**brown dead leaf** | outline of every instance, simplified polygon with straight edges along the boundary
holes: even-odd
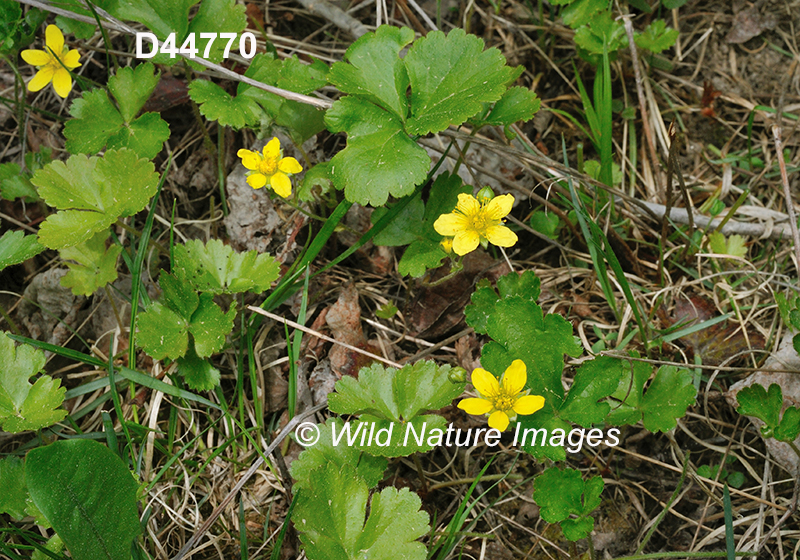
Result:
[[[326,319],[328,325],[335,340],[371,352],[376,352],[367,342],[364,336],[361,325],[361,313],[357,291],[351,282],[343,287],[336,303],[329,308]],[[329,353],[330,365],[334,373],[340,377],[344,375],[356,377],[360,369],[372,363],[372,359],[362,354],[339,345],[333,345]]]
[[[164,72],[161,76],[152,94],[143,107],[143,111],[148,112],[161,112],[176,106],[189,102],[188,86],[186,80],[176,78],[172,74]]]
[[[81,311],[86,298],[82,296],[75,296],[69,288],[64,288],[60,283],[61,278],[69,271],[65,268],[53,268],[35,276],[24,292],[24,298],[19,308],[19,317],[27,329],[31,338],[59,346],[64,344],[72,335],[72,330],[78,326],[86,315],[86,311]]]
[[[482,250],[467,254],[463,260],[464,270],[452,278],[443,283],[433,287],[428,287],[424,284],[418,284],[416,295],[405,311],[411,335],[431,338],[440,338],[464,324],[463,310],[468,303],[476,283],[484,277],[493,282],[510,271],[505,262],[498,262]],[[446,265],[435,272],[431,281],[441,278],[450,272]]]
[[[719,365],[735,355],[748,349],[759,350],[763,349],[765,345],[764,337],[756,331],[748,329],[747,333],[750,343],[749,347],[739,324],[729,321],[724,321],[677,339],[683,344],[694,351],[694,355],[701,357],[703,365]],[[662,314],[661,318],[666,328],[678,324],[682,328],[709,320],[719,315],[715,306],[709,299],[698,296],[692,296],[691,298],[678,300],[671,315],[667,318]]]
[[[761,34],[766,30],[773,29],[777,23],[775,16],[770,13],[762,14],[758,7],[754,5],[737,13],[733,21],[732,27],[726,39],[727,43],[738,44],[743,43]]]
[[[249,27],[262,30],[266,27],[264,14],[260,7],[253,3],[246,3],[246,14]]]

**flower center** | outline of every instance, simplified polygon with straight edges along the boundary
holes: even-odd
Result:
[[[259,172],[265,175],[273,175],[277,168],[277,160],[263,159],[259,165]]]
[[[506,395],[501,395],[496,398],[494,402],[494,406],[497,410],[506,411],[512,409],[516,400],[514,397]]]

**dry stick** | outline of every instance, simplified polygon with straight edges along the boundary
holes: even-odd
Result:
[[[173,560],[181,560],[190,553],[192,549],[221,514],[256,471],[264,462],[266,456],[272,454],[289,433],[294,430],[301,420],[318,412],[327,406],[327,398],[326,401],[293,417],[263,453],[258,458],[209,516],[181,549]]]
[[[786,201],[787,213],[789,217],[789,224],[794,244],[795,256],[796,260],[795,264],[800,274],[800,233],[798,232],[797,221],[794,209],[785,162],[783,155],[781,135],[781,129],[779,125],[773,125],[772,129],[781,177],[784,194]]]
[[[179,53],[182,57],[222,74],[226,78],[241,82],[287,99],[314,106],[320,109],[329,109],[333,103],[327,99],[321,99],[300,94],[265,84],[239,74],[219,65],[199,57],[192,57]],[[53,6],[47,2],[36,0],[17,0],[21,3],[49,11],[56,14],[87,23],[98,24],[95,19]],[[106,20],[104,27],[133,35],[137,34],[135,30],[99,8],[95,8]]]
[[[368,28],[359,21],[340,9],[336,6],[324,0],[298,0],[299,3],[310,12],[319,16],[329,21],[338,27],[348,32],[357,39],[369,32]]]
[[[297,329],[332,343],[337,344],[353,351],[375,359],[393,367],[400,369],[402,365],[377,355],[358,348],[354,346],[336,340],[320,333],[314,330],[274,314],[258,307],[248,306],[250,310]]]
[[[645,96],[643,86],[643,80],[641,72],[631,19],[632,15],[627,15],[622,18],[628,38],[632,57],[632,63],[634,70],[635,80],[642,121],[642,127],[644,131],[654,176],[656,178],[659,165],[651,128],[645,103]]]

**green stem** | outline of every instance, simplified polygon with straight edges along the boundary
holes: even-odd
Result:
[[[217,169],[221,204],[224,216],[227,217],[229,213],[226,197],[225,186],[225,171],[224,160],[225,156],[224,135],[227,128],[218,124],[218,135],[217,158]]]

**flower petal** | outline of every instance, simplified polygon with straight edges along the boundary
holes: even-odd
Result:
[[[291,182],[288,176],[281,172],[277,172],[270,178],[270,183],[273,190],[281,197],[286,198],[291,195]]]
[[[53,78],[53,86],[55,91],[60,97],[65,98],[68,96],[72,87],[72,78],[68,70],[64,69],[63,67],[59,67],[54,73]]]
[[[43,88],[52,80],[54,72],[53,66],[46,66],[37,72],[37,74],[28,83],[28,90],[32,92],[40,91]]]
[[[474,387],[483,397],[492,398],[499,394],[500,387],[496,377],[482,368],[476,368],[471,375],[471,382]]]
[[[523,390],[527,379],[527,371],[525,363],[522,360],[516,359],[512,363],[505,371],[502,380],[502,384],[503,390],[506,396],[515,396]]]
[[[467,216],[472,216],[476,214],[480,211],[480,204],[476,198],[470,194],[462,193],[458,195],[458,202],[456,208],[457,210]]]
[[[294,174],[302,172],[303,168],[295,158],[291,157],[285,157],[278,162],[278,168],[281,172],[289,174]]]
[[[499,220],[508,215],[512,208],[515,198],[510,194],[503,195],[494,197],[488,204],[484,210],[488,219]]]
[[[280,156],[280,140],[276,137],[274,137],[264,146],[263,151],[264,158],[270,161],[277,161]]]
[[[467,398],[461,400],[458,404],[458,408],[464,410],[467,414],[474,415],[483,415],[491,411],[493,407],[492,403],[487,400],[479,398]]]
[[[465,230],[468,224],[467,220],[463,215],[455,213],[441,214],[434,223],[434,228],[439,235],[448,236],[453,236],[460,232]]]
[[[46,27],[46,46],[55,56],[59,57],[62,55],[64,47],[64,37],[60,29],[55,25],[51,24]]]
[[[476,249],[480,242],[480,236],[475,230],[471,230],[467,231],[462,231],[456,234],[453,241],[453,249],[455,253],[461,256],[465,255]]]
[[[514,412],[520,415],[527,415],[532,414],[543,408],[545,401],[544,397],[537,395],[528,395],[520,398],[516,401],[513,407]]]
[[[80,54],[76,49],[71,49],[62,59],[63,64],[68,68],[72,69],[76,68],[82,64],[79,62]]]
[[[508,426],[510,422],[508,415],[505,412],[497,410],[489,416],[488,423],[489,427],[494,428],[500,431],[505,431]]]
[[[518,240],[517,235],[506,226],[496,225],[498,226],[491,226],[486,229],[485,234],[486,239],[491,243],[497,246],[504,247],[512,247]]]
[[[257,189],[264,187],[267,183],[267,177],[263,174],[259,173],[255,173],[247,176],[247,182],[252,188]]]
[[[256,170],[258,166],[261,161],[261,156],[259,153],[244,149],[239,149],[236,155],[241,158],[243,166],[249,170]]]
[[[51,56],[46,52],[40,50],[32,49],[26,49],[21,52],[21,56],[26,63],[36,66],[44,66],[51,60]]]

